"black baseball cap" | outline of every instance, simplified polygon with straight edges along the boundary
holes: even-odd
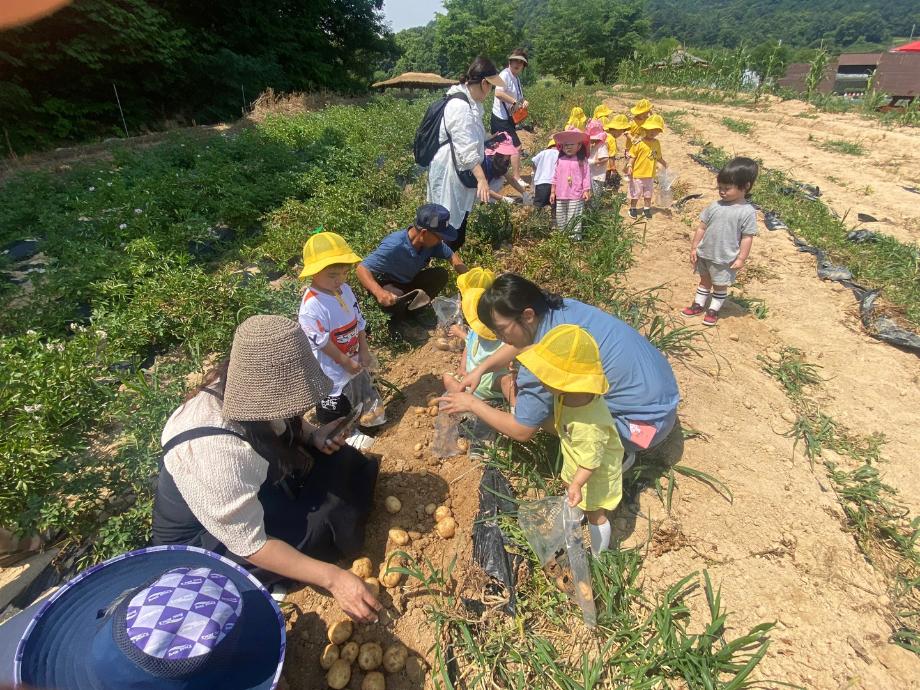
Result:
[[[421,206],[417,209],[415,223],[415,228],[425,229],[438,235],[443,241],[450,242],[456,240],[458,236],[457,230],[449,224],[450,217],[450,213],[447,208],[439,204],[429,203]]]

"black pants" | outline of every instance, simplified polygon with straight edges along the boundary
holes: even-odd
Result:
[[[469,217],[469,213],[465,213],[463,220],[458,228],[456,228],[457,232],[457,237],[453,242],[445,242],[451,250],[455,252],[459,251],[465,242],[467,227],[467,222]]]
[[[408,283],[400,283],[384,274],[373,276],[381,286],[392,285],[407,293],[413,290],[420,289],[433,299],[442,292],[447,284],[449,276],[447,269],[439,266],[426,268],[421,271]],[[381,307],[382,311],[391,315],[391,319],[395,321],[403,320],[409,316],[407,301],[403,300],[389,307]]]
[[[320,425],[324,425],[341,418],[345,417],[351,413],[352,409],[351,403],[344,394],[336,396],[329,396],[320,401],[316,408],[316,416]]]
[[[499,132],[507,132],[511,138],[513,144],[517,147],[521,147],[521,142],[516,131],[516,125],[512,119],[497,118],[493,113],[491,116],[490,123],[491,132],[495,134]]]
[[[550,205],[550,198],[552,186],[549,182],[544,184],[539,184],[535,185],[534,189],[533,204],[535,208],[542,208]]]

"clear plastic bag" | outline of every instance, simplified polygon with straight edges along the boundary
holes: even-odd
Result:
[[[446,413],[443,408],[445,403],[441,403],[435,421],[432,451],[437,457],[444,458],[456,456],[462,452],[458,446],[459,432],[459,415]]]
[[[581,528],[583,513],[578,507],[571,508],[562,495],[519,504],[518,523],[524,535],[540,561],[546,574],[554,584],[576,602],[582,610],[585,623],[590,627],[596,626],[596,612],[590,571]]]
[[[385,406],[381,397],[374,384],[372,376],[369,370],[365,369],[351,379],[346,390],[346,396],[353,407],[359,403],[363,403],[363,410],[358,423],[360,427],[374,427],[382,425],[386,422]]]
[[[455,297],[453,298],[438,296],[431,303],[438,320],[438,332],[447,338],[451,326],[460,322],[460,314],[461,306],[460,299]]]
[[[657,178],[658,182],[658,206],[662,208],[669,208],[673,202],[673,194],[672,187],[678,176],[678,173],[674,172],[667,168],[660,170]]]

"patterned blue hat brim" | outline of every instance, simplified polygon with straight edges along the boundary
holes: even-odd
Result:
[[[17,647],[13,671],[13,683],[60,690],[113,690],[125,688],[175,690],[204,690],[218,687],[222,690],[273,690],[280,679],[286,644],[284,619],[277,605],[258,580],[240,566],[214,553],[195,547],[171,545],[146,548],[120,555],[84,571],[51,596],[28,625]],[[141,586],[158,573],[181,566],[208,568],[229,578],[242,596],[243,604],[235,648],[231,661],[200,675],[170,679],[150,675],[126,657],[116,645],[112,633],[112,615],[103,615],[120,596]]]

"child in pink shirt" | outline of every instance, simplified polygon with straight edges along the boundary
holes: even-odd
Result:
[[[591,199],[591,177],[589,165],[587,161],[589,140],[585,133],[578,131],[564,131],[554,135],[555,142],[560,151],[551,188],[550,202],[556,204],[555,228],[568,230],[573,240],[581,240],[581,216],[584,210],[585,202]]]

